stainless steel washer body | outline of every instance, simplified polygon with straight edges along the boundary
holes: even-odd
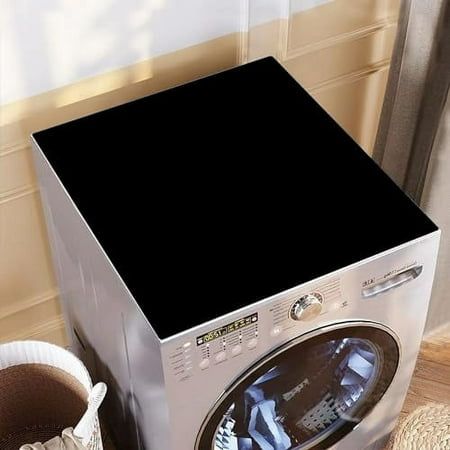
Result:
[[[103,412],[121,449],[176,450],[284,450],[326,448],[353,450],[382,447],[401,409],[415,365],[425,322],[438,249],[439,232],[435,225],[408,199],[273,59],[266,59],[33,135],[33,147],[47,223],[71,347],[87,363],[95,377],[109,383],[109,394]],[[262,126],[234,138],[230,121],[237,127],[251,113]],[[299,146],[293,149],[289,130],[301,126]],[[167,141],[166,149],[152,146],[152,133]],[[228,117],[232,105],[237,105],[235,118]],[[215,139],[224,140],[214,149]]]

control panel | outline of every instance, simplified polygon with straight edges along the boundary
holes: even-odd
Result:
[[[177,381],[181,382],[186,381],[198,373],[210,373],[215,370],[219,370],[236,361],[240,361],[255,358],[250,352],[257,352],[262,348],[272,347],[284,339],[301,324],[312,320],[330,311],[347,306],[347,302],[342,299],[340,279],[338,277],[312,286],[304,291],[298,290],[282,297],[282,299],[270,301],[264,307],[254,308],[258,311],[239,316],[235,320],[225,321],[219,326],[200,332],[188,341],[181,343],[171,350],[169,356],[170,370]]]
[[[308,323],[329,314],[328,318],[324,317],[324,322],[334,317],[344,317],[351,318],[354,314],[347,316],[344,310],[349,306],[349,295],[354,308],[356,299],[367,305],[377,307],[377,299],[384,301],[388,298],[395,299],[399,287],[407,285],[421,275],[423,268],[414,258],[402,264],[392,264],[389,269],[369,266],[360,269],[357,276],[349,275],[345,278],[337,276],[303,286],[254,305],[247,313],[229,315],[230,319],[217,321],[216,327],[200,327],[198,333],[191,332],[188,339],[172,346],[166,355],[169,357],[169,369],[175,382],[182,382],[200,374],[219,376],[218,371],[240,371],[243,366],[247,367],[258,359],[258,355],[267,351],[309,329]],[[345,293],[342,292],[342,284],[345,280]],[[389,297],[382,295],[388,292],[393,293]],[[365,306],[361,312],[366,311],[369,306]]]
[[[309,330],[316,323],[324,323],[334,318],[344,317],[348,319],[363,314],[370,308],[379,308],[379,311],[385,311],[376,303],[395,300],[404,291],[397,288],[407,286],[422,274],[423,266],[413,258],[406,258],[401,262],[393,255],[391,264],[386,264],[387,258],[382,266],[377,264],[364,266],[343,276],[333,276],[321,281],[312,282],[256,304],[243,313],[230,314],[228,319],[219,320],[211,327],[200,327],[197,333],[191,332],[186,340],[177,340],[168,352],[171,373],[175,382],[185,381],[197,374],[219,375],[218,371],[233,372],[241,370],[241,366],[247,367],[258,359],[259,354],[267,352],[289,339]],[[344,311],[349,307],[350,297],[353,310],[357,306],[356,301],[361,302],[362,309],[350,314]]]
[[[258,313],[254,313],[246,316],[197,337],[196,342],[201,358],[199,366],[202,370],[206,369],[212,364],[221,364],[229,358],[236,357],[241,354],[246,350],[252,350],[257,346],[258,340]]]
[[[227,323],[219,327],[198,335],[194,342],[189,341],[177,346],[169,356],[170,365],[170,369],[173,375],[180,381],[185,381],[191,377],[196,370],[205,371],[215,366],[221,365],[228,361],[256,348],[259,341],[259,335],[258,324],[259,316],[256,312]]]

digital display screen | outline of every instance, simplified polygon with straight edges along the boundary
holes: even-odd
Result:
[[[228,334],[241,329],[257,322],[258,320],[258,312],[240,319],[226,325],[211,331],[201,336],[197,337],[196,341],[198,346],[208,343],[216,339]]]

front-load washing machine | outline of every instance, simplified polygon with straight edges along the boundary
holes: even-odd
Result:
[[[33,134],[34,151],[41,192],[71,347],[88,365],[96,378],[106,381],[110,388],[103,413],[120,449],[177,450],[265,450],[381,448],[401,409],[415,364],[427,312],[439,240],[439,230],[275,60],[268,58]]]

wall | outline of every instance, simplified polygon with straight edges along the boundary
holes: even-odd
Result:
[[[441,327],[448,327],[450,320],[449,294],[450,290],[450,176],[450,93],[449,93],[432,152],[422,199],[422,207],[442,230],[439,257],[439,262],[437,267],[432,297],[426,327],[426,333],[436,332]]]
[[[65,0],[5,0],[1,14],[2,46],[0,70],[0,98],[3,103],[0,113],[0,340],[32,337],[62,343],[65,339],[39,198],[30,152],[28,136],[30,132],[78,117],[269,54],[275,55],[286,67],[351,135],[370,153],[372,148],[383,96],[397,22],[399,0],[257,0],[231,0],[227,2],[197,0],[193,3],[159,0],[135,0],[128,2],[101,0],[96,2]]]
[[[1,25],[3,37],[3,57],[7,64],[2,64],[1,75],[3,87],[0,97],[1,105],[70,84],[82,79],[118,69],[165,54],[239,31],[241,2],[237,0],[217,1],[215,7],[207,0],[176,1],[172,0],[52,0],[3,0]]]

